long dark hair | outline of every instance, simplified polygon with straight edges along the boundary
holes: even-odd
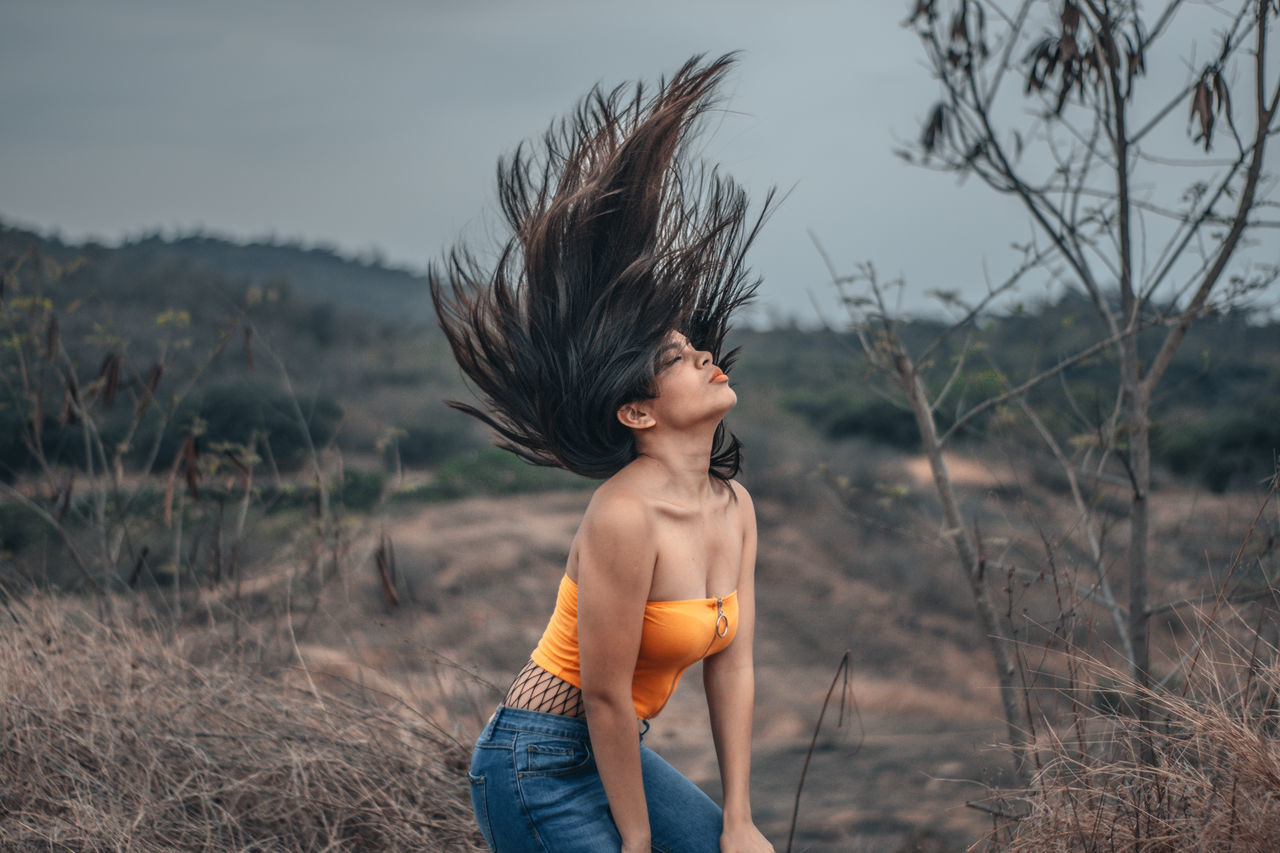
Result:
[[[571,114],[553,124],[538,146],[523,144],[498,166],[499,198],[511,234],[490,270],[463,247],[454,247],[441,267],[433,264],[428,279],[439,322],[462,369],[475,385],[482,407],[450,400],[450,405],[483,421],[498,433],[497,444],[527,461],[597,478],[610,476],[637,456],[632,433],[615,418],[620,405],[653,396],[657,353],[670,331],[678,329],[728,373],[737,352],[721,353],[731,313],[752,297],[759,281],[750,277],[742,259],[771,203],[750,223],[745,192],[714,169],[688,163],[687,150],[701,118],[715,103],[714,92],[734,59],[730,54],[706,63],[696,56],[651,95],[643,86],[593,89]],[[725,480],[737,475],[741,444],[720,424],[715,436],[709,472]]]

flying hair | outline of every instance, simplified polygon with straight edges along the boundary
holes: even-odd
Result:
[[[737,351],[722,352],[732,313],[752,298],[760,280],[750,276],[743,259],[770,206],[772,192],[758,215],[750,219],[743,189],[714,168],[688,162],[688,150],[706,113],[716,105],[715,91],[735,59],[730,54],[706,63],[696,56],[652,93],[643,84],[589,92],[572,113],[554,123],[537,145],[523,144],[497,165],[500,204],[509,233],[494,264],[487,267],[460,245],[429,271],[429,286],[439,321],[460,367],[473,383],[480,406],[449,400],[449,405],[481,420],[498,434],[495,443],[531,463],[562,468],[592,478],[610,477],[637,456],[633,434],[615,418],[620,405],[654,397],[657,353],[670,331],[681,331],[728,373]],[[722,479],[735,477],[740,465],[740,442],[721,424],[716,431],[709,472]]]

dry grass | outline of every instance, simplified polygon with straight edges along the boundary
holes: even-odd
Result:
[[[1138,853],[1249,853],[1280,850],[1280,665],[1275,648],[1254,639],[1242,647],[1219,632],[1213,657],[1201,656],[1191,677],[1174,691],[1141,691],[1113,671],[1091,666],[1094,679],[1119,686],[1111,695],[1147,696],[1152,709],[1150,725],[1141,725],[1135,717],[1082,709],[1075,726],[1050,745],[1050,758],[1023,801],[1030,812],[1014,824],[1010,837],[992,839],[994,848],[1011,853],[1056,853],[1068,851],[1134,851]],[[1150,765],[1142,760],[1144,742],[1150,745],[1156,760]]]
[[[386,708],[302,692],[234,660],[197,666],[186,660],[180,642],[133,626],[111,625],[52,601],[8,604],[0,631],[0,850],[482,850],[465,791],[466,749],[407,708]]]

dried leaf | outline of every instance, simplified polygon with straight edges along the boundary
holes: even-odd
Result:
[[[1073,34],[1065,33],[1059,41],[1059,54],[1064,65],[1074,60],[1079,54],[1078,46],[1075,38]]]
[[[920,143],[927,153],[934,153],[946,129],[946,106],[945,102],[939,102],[932,109],[920,138]]]
[[[1206,77],[1202,77],[1193,89],[1190,118],[1199,122],[1199,134],[1194,141],[1203,141],[1206,152],[1210,150],[1214,119],[1212,105],[1212,91]]]
[[[931,22],[936,19],[935,0],[917,0],[916,5],[906,24],[914,24],[922,15],[926,20]]]
[[[1058,40],[1051,36],[1045,38],[1033,45],[1024,58],[1024,62],[1029,64],[1026,93],[1030,93],[1033,89],[1037,91],[1043,90],[1058,61]]]
[[[968,47],[969,41],[967,23],[968,0],[962,0],[956,13],[953,15],[950,32],[950,39],[954,42],[960,42]]]
[[[118,353],[113,352],[107,354],[104,358],[95,380],[99,382],[98,396],[106,408],[112,407],[119,389],[121,372],[122,360]]]
[[[49,363],[53,363],[55,359],[59,341],[59,325],[57,315],[51,315],[47,326],[46,335],[46,347],[45,360]]]
[[[375,553],[375,562],[384,596],[388,607],[393,608],[399,606],[400,601],[394,587],[395,567],[393,545],[384,530],[380,537],[379,545]]]
[[[1213,89],[1216,96],[1216,102],[1217,110],[1223,113],[1228,123],[1228,125],[1234,127],[1229,89],[1219,70],[1215,70],[1213,74]]]
[[[184,472],[185,479],[190,493],[194,499],[199,500],[198,481],[199,476],[198,467],[198,453],[195,435],[188,435],[180,451]]]
[[[1062,29],[1064,36],[1073,35],[1078,29],[1080,18],[1080,10],[1076,3],[1071,0],[1067,0],[1064,4],[1061,19]]]

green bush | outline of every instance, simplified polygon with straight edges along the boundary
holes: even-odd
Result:
[[[828,392],[824,394],[794,394],[784,400],[784,407],[804,417],[826,437],[838,440],[853,437],[858,437],[903,449],[913,449],[919,446],[919,434],[912,412],[879,397],[865,400],[837,392]]]
[[[299,470],[307,458],[307,436],[300,427],[293,401],[284,389],[274,384],[261,382],[238,382],[214,386],[188,399],[176,415],[161,445],[159,464],[166,465],[178,451],[184,438],[198,420],[204,426],[198,440],[204,445],[222,442],[243,444],[250,442],[255,434],[263,437],[277,466],[284,471]],[[343,416],[342,407],[328,397],[310,396],[298,400],[313,446],[320,448],[332,439]],[[138,451],[148,446],[146,436],[136,444]]]
[[[460,415],[452,419],[455,423],[417,423],[405,427],[396,442],[401,464],[408,467],[431,467],[474,447],[474,441],[470,437]]]
[[[400,493],[396,500],[445,501],[480,495],[497,495],[593,487],[595,482],[560,469],[536,466],[524,462],[508,452],[494,447],[485,447],[453,457],[440,466],[433,481],[416,489]]]
[[[45,535],[48,529],[45,521],[32,512],[27,507],[15,502],[0,503],[0,551],[9,552],[18,552]]]
[[[25,420],[15,406],[6,403],[0,406],[0,477],[6,482],[12,482],[18,473],[36,468],[35,461],[25,445],[22,433],[25,427]]]
[[[381,497],[385,484],[386,476],[382,471],[345,468],[343,472],[343,479],[340,495],[343,504],[348,510],[367,511],[373,508]]]
[[[1274,473],[1276,455],[1280,450],[1280,401],[1271,396],[1257,399],[1246,411],[1182,426],[1158,425],[1153,431],[1152,451],[1154,458],[1180,475],[1194,477],[1216,493],[1232,487],[1252,485]]]

